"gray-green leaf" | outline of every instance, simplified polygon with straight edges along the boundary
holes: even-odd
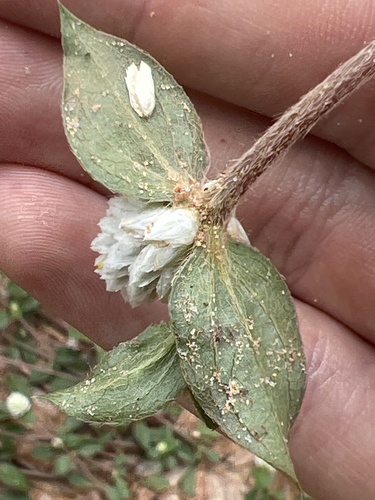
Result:
[[[136,338],[130,341],[122,343],[105,355],[87,379],[68,389],[48,395],[48,399],[54,403],[71,416],[90,422],[101,422],[122,423],[147,417],[162,409],[165,404],[174,400],[186,385],[181,373],[178,356],[176,352],[174,336],[170,325],[162,323],[148,328]]]
[[[187,186],[202,179],[208,165],[208,154],[203,138],[201,122],[190,100],[171,75],[151,56],[127,41],[96,30],[77,18],[60,4],[64,61],[64,80],[63,115],[66,134],[73,152],[92,177],[114,192],[152,201],[172,201],[176,188]],[[134,64],[139,68],[142,61],[151,68],[155,89],[155,108],[149,116],[149,109],[142,118],[131,104],[125,78],[127,70]]]
[[[254,249],[235,242],[218,230],[208,236],[207,248],[198,247],[184,265],[175,280],[170,301],[170,310],[175,331],[183,375],[195,398],[210,418],[219,424],[229,437],[284,472],[295,478],[294,469],[288,453],[287,438],[291,425],[299,410],[305,388],[304,356],[294,308],[289,291],[283,279],[268,259]]]

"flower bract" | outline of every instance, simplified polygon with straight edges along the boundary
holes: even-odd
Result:
[[[177,268],[193,243],[199,228],[199,216],[196,210],[188,208],[169,207],[160,203],[146,203],[130,198],[117,196],[109,200],[109,207],[106,215],[99,223],[102,232],[93,240],[91,248],[100,254],[95,261],[97,273],[105,280],[108,291],[120,291],[125,299],[134,307],[142,303],[158,298],[166,298],[170,290],[172,279]]]

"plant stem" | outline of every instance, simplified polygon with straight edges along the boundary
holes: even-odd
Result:
[[[363,84],[375,74],[375,41],[373,41],[353,57],[339,67],[322,82],[305,95],[294,105],[287,110],[242,157],[224,171],[206,192],[207,206],[215,219],[226,219],[238,202],[240,197],[257,178],[271,165],[280,154],[286,151],[309,132],[318,121],[336,106],[340,102]]]

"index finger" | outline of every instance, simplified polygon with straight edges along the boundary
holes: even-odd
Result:
[[[269,116],[278,114],[321,80],[339,64],[361,49],[375,34],[375,16],[372,0],[356,0],[344,4],[339,0],[308,0],[302,3],[297,0],[254,0],[241,2],[205,0],[201,1],[168,0],[160,1],[132,0],[99,2],[83,0],[67,0],[63,3],[77,15],[98,28],[129,39],[149,51],[165,65],[182,84]],[[375,167],[375,118],[372,112],[375,101],[374,83],[370,83],[332,114],[316,131],[318,135],[342,147],[356,158],[371,166]],[[0,9],[1,17],[56,36],[59,32],[58,8],[55,0],[40,0],[37,4],[25,0],[3,0]]]

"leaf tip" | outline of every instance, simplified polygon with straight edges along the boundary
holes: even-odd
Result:
[[[60,18],[63,19],[63,18],[73,16],[73,15],[67,7],[65,7],[63,3],[59,0],[57,2],[60,14]]]

